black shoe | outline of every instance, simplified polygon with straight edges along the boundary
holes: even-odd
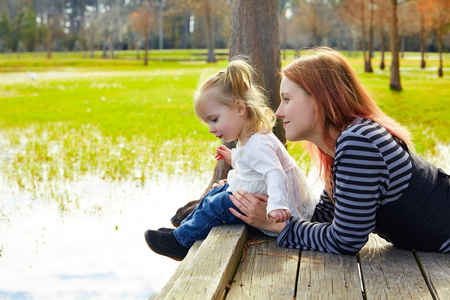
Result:
[[[180,261],[185,258],[189,250],[190,249],[181,245],[175,238],[173,234],[173,229],[165,229],[156,231],[152,230],[147,230],[145,233],[145,238],[147,243],[151,250],[158,254],[171,258],[175,260]]]

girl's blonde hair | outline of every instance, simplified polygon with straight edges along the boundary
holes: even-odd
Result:
[[[247,62],[242,59],[237,59],[230,62],[225,70],[221,70],[200,83],[194,97],[194,109],[198,118],[202,121],[203,111],[203,103],[211,99],[215,99],[222,104],[230,107],[234,105],[240,100],[244,103],[247,111],[248,125],[248,131],[250,135],[258,132],[269,133],[271,130],[276,120],[274,113],[268,106],[268,102],[263,89],[254,82],[254,78],[256,75],[255,71]]]
[[[324,47],[319,47],[304,53],[296,60],[281,70],[283,75],[299,85],[314,99],[316,110],[316,121],[324,125],[322,135],[323,141],[330,151],[334,151],[336,141],[331,138],[332,128],[340,133],[353,122],[356,116],[371,119],[387,129],[398,142],[402,141],[412,147],[410,132],[390,117],[383,113],[361,82],[356,73],[350,65],[344,55],[330,48]],[[319,173],[325,184],[328,194],[332,198],[332,170],[334,159],[312,143],[307,142],[307,149],[313,159],[319,167]]]

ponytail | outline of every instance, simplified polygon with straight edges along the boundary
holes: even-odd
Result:
[[[231,61],[224,72],[224,83],[223,81],[225,91],[230,91],[235,99],[241,99],[245,98],[246,93],[252,89],[252,79],[255,74],[254,70],[249,64],[242,60],[235,60]]]

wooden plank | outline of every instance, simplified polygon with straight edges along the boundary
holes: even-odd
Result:
[[[214,227],[195,254],[191,259],[187,260],[187,264],[164,299],[222,299],[232,276],[239,262],[243,248],[247,238],[246,227],[243,225],[225,225]]]
[[[424,275],[429,287],[434,295],[436,299],[450,299],[450,254],[437,253],[423,252],[416,252],[416,258],[418,258]]]
[[[364,281],[367,299],[433,299],[429,291],[414,257],[412,252],[399,249],[378,236],[371,233],[368,244],[360,251],[361,268]]]
[[[297,287],[296,299],[362,299],[362,293],[357,264],[357,258],[353,255],[342,255],[332,254],[314,251],[302,251]]]
[[[185,269],[188,264],[188,263],[195,255],[197,251],[200,247],[203,241],[204,240],[199,240],[194,243],[194,244],[189,250],[189,251],[186,257],[182,260],[169,280],[164,286],[160,292],[160,293],[152,295],[149,300],[151,299],[158,300],[165,299],[165,298],[174,285],[176,281],[181,275]]]
[[[299,258],[299,250],[282,248],[276,245],[275,239],[267,236],[262,235],[248,240],[244,251],[243,258],[239,266],[230,289],[226,297],[227,300],[248,299],[277,299],[293,299]]]

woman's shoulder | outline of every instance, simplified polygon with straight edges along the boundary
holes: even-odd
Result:
[[[338,138],[337,143],[338,144],[344,143],[352,140],[361,141],[366,141],[376,143],[376,144],[385,142],[393,139],[392,135],[390,134],[388,130],[376,122],[372,120],[366,118],[356,117],[353,123],[343,130],[343,131]]]
[[[340,152],[347,152],[351,150],[352,154],[386,157],[396,156],[397,157],[402,157],[401,160],[406,160],[409,156],[405,150],[397,142],[386,128],[374,121],[366,118],[357,117],[354,122],[345,129],[339,137],[336,143],[335,153],[337,157],[343,153]]]

